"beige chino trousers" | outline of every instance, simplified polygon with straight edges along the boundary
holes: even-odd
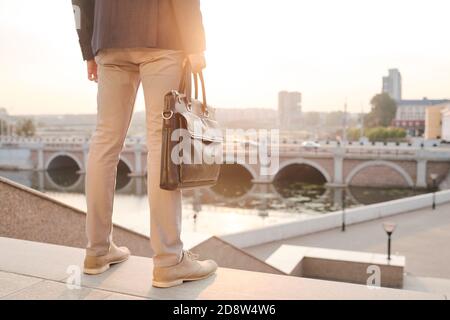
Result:
[[[154,265],[159,266],[168,266],[176,264],[181,260],[183,244],[180,238],[181,230],[181,191],[164,191],[159,187],[162,134],[162,114],[165,94],[173,89],[177,89],[181,78],[183,55],[182,51],[165,50],[150,48],[139,48],[137,49],[103,49],[95,58],[98,65],[97,125],[91,140],[88,155],[85,186],[87,207],[86,231],[88,240],[87,255],[98,256],[107,254],[112,238],[112,223],[113,205],[119,156],[122,150],[133,113],[138,88],[141,82],[143,86],[146,107],[147,169],[147,181],[150,210],[150,220],[151,244],[154,254]]]

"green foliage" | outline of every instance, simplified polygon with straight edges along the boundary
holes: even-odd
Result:
[[[35,135],[36,129],[34,122],[30,119],[24,119],[19,122],[16,127],[16,133],[18,136],[27,137],[32,137]]]
[[[402,128],[398,128],[390,127],[389,128],[383,127],[376,127],[374,128],[370,128],[366,130],[365,134],[368,139],[372,142],[379,141],[385,142],[390,141],[399,141],[405,138],[407,134],[406,135],[406,131]]]
[[[371,101],[372,109],[370,113],[365,117],[365,122],[367,127],[387,127],[391,125],[394,118],[395,118],[397,107],[396,101],[391,98],[387,93],[382,93],[374,96]]]
[[[347,131],[347,139],[350,141],[358,141],[361,137],[361,129],[357,128],[349,128]]]
[[[375,127],[373,128],[369,128],[364,131],[364,135],[372,142],[399,142],[406,138],[407,134],[405,130],[401,128],[389,127]],[[358,128],[351,128],[347,130],[347,137],[349,141],[358,141],[361,137],[361,130]]]
[[[7,135],[8,133],[8,125],[6,121],[1,119],[0,120],[0,135]]]

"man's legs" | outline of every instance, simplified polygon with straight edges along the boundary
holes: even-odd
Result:
[[[160,175],[162,133],[162,120],[161,115],[164,105],[164,97],[167,92],[178,87],[181,76],[183,53],[174,51],[151,49],[136,49],[118,50],[109,50],[97,59],[99,66],[99,104],[97,129],[91,144],[86,182],[86,190],[88,205],[87,230],[89,241],[84,269],[86,273],[97,274],[106,270],[110,264],[125,261],[130,252],[125,248],[118,248],[111,242],[112,226],[112,210],[117,164],[130,121],[135,98],[140,78],[143,82],[146,104],[148,159],[148,187],[151,215],[151,244],[154,252],[153,287],[169,287],[181,284],[185,281],[191,281],[203,279],[213,274],[217,268],[217,264],[212,260],[197,261],[198,257],[189,251],[183,251],[183,244],[180,238],[181,232],[181,191],[164,191],[159,187]]]
[[[162,113],[164,105],[164,97],[171,89],[178,89],[182,71],[183,53],[179,51],[151,49],[143,49],[136,52],[140,65],[140,70],[146,104],[147,143],[148,153],[147,159],[148,191],[151,219],[151,243],[154,254],[153,258],[155,266],[170,266],[178,263],[182,256],[183,244],[180,238],[182,217],[181,204],[181,191],[167,191],[160,188],[160,176],[162,133]]]
[[[87,167],[85,184],[87,204],[87,213],[86,230],[88,239],[87,256],[103,256],[109,252],[112,236],[112,218],[114,194],[116,182],[117,167],[120,153],[124,143],[132,115],[136,96],[140,81],[138,66],[129,61],[126,53],[120,50],[102,50],[96,58],[98,65],[98,91],[97,124],[95,132],[91,139]]]
[[[180,238],[182,217],[181,206],[181,191],[167,191],[160,188],[160,175],[162,132],[162,115],[164,104],[164,97],[170,90],[177,89],[181,78],[183,54],[180,52],[163,50],[152,52],[151,57],[140,64],[142,82],[146,101],[148,160],[148,188],[151,213],[151,242],[154,253],[153,260],[154,264],[152,286],[166,288],[182,284],[186,281],[194,281],[204,279],[214,274],[218,266],[213,260],[198,261],[199,255],[183,250],[183,244]]]

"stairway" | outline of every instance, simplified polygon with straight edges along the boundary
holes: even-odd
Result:
[[[0,299],[188,299],[263,300],[338,299],[445,299],[444,295],[439,295],[383,288],[375,289],[360,285],[308,279],[304,278],[224,268],[219,268],[216,274],[205,280],[187,283],[168,289],[160,289],[151,287],[152,267],[152,258],[132,256],[127,262],[113,267],[102,275],[94,276],[86,276],[79,273],[84,255],[83,249],[5,238],[0,238],[1,257],[0,262]],[[81,288],[69,288],[65,282],[78,278],[80,276]]]

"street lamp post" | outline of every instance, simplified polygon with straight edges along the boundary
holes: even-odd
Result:
[[[342,190],[342,224],[341,231],[344,232],[346,231],[346,191],[345,186]]]
[[[436,208],[436,197],[437,185],[437,181],[438,175],[434,173],[433,172],[430,176],[432,180],[432,186],[433,190],[432,199],[432,210],[435,210]]]
[[[396,224],[392,222],[384,222],[383,225],[383,227],[388,236],[387,256],[387,260],[391,260],[391,237],[396,228]]]
[[[347,144],[347,128],[348,124],[347,113],[347,100],[344,106],[343,122],[342,135],[342,143],[345,147]]]

